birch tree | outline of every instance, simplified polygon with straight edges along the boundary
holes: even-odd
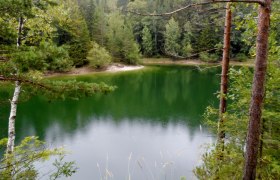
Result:
[[[6,3],[0,5],[1,12],[4,15],[9,17],[10,21],[17,20],[18,22],[18,26],[13,28],[17,29],[17,39],[13,42],[16,42],[16,49],[14,49],[14,52],[11,52],[10,59],[3,63],[0,67],[1,74],[0,75],[0,81],[4,81],[15,82],[15,87],[13,96],[11,102],[11,109],[9,119],[8,139],[7,144],[7,148],[6,150],[7,154],[12,154],[14,149],[15,134],[15,125],[17,106],[22,88],[22,85],[33,86],[34,92],[38,89],[43,89],[54,98],[55,97],[68,97],[77,98],[83,96],[89,96],[94,94],[98,92],[109,92],[115,88],[108,86],[104,84],[99,85],[94,83],[74,82],[75,81],[67,82],[58,81],[56,82],[50,81],[30,75],[30,72],[22,71],[21,67],[27,65],[28,67],[28,62],[18,62],[13,58],[13,54],[23,51],[28,50],[27,45],[25,45],[25,50],[22,46],[22,42],[23,38],[26,42],[29,37],[23,37],[23,34],[29,34],[25,32],[29,29],[24,29],[24,24],[28,21],[32,21],[33,18],[41,18],[36,15],[32,13],[37,12],[33,10],[42,8],[42,10],[48,9],[49,1],[48,0],[44,1],[23,1],[19,0],[17,1],[9,1],[6,5]],[[41,70],[42,67],[34,66],[32,70]],[[47,59],[42,63],[48,63]]]
[[[7,154],[12,154],[14,149],[15,133],[15,124],[17,107],[18,99],[20,94],[21,88],[21,84],[19,81],[15,81],[15,87],[13,97],[11,103],[11,108],[9,117],[8,134],[7,151],[6,149]],[[18,19],[18,28],[17,26],[18,31],[17,36],[16,43],[17,48],[20,48],[22,39],[22,33],[24,22],[24,16],[27,16],[31,14],[32,2],[28,1],[30,2],[24,2],[21,4],[19,4],[20,8],[22,8],[19,14]],[[18,68],[16,67],[14,67],[16,72],[18,75]],[[16,4],[13,5],[17,6]]]

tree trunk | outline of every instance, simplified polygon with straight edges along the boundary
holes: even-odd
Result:
[[[22,32],[24,20],[23,21],[23,17],[20,17],[19,20],[18,30],[17,43],[17,47],[20,47],[21,43]]]
[[[220,98],[219,113],[218,132],[218,145],[222,145],[222,152],[224,148],[224,140],[225,136],[224,125],[225,117],[224,119],[224,114],[226,111],[227,102],[226,97],[228,89],[228,72],[229,66],[230,52],[229,54],[230,48],[230,39],[231,29],[232,13],[230,7],[231,3],[227,3],[226,8],[225,26],[224,29],[224,45],[223,50],[222,69],[221,77],[220,92]]]
[[[267,65],[268,43],[270,20],[271,4],[271,0],[265,0],[264,5],[260,5],[259,9],[258,22],[258,31],[256,51],[256,55],[254,77],[253,82],[251,102],[250,108],[249,113],[250,111],[248,130],[246,145],[245,164],[244,169],[243,180],[254,180],[256,177],[256,169],[257,165],[258,155],[260,136],[260,125],[262,113],[261,111],[264,97],[264,92],[265,80]]]
[[[12,154],[14,149],[15,133],[15,123],[17,107],[18,100],[21,89],[21,86],[19,81],[16,81],[15,84],[15,88],[13,97],[11,103],[11,109],[9,118],[9,122],[8,137],[7,148],[6,153],[8,154]],[[24,22],[23,17],[20,17],[19,20],[18,31],[17,44],[17,48],[19,48],[21,44],[22,31]]]
[[[15,83],[15,88],[13,97],[11,103],[11,109],[9,119],[8,139],[7,148],[7,154],[12,154],[13,150],[14,150],[15,132],[15,123],[17,107],[18,100],[20,92],[21,86],[19,82],[17,80]]]
[[[260,159],[259,163],[259,167],[262,168],[263,166],[263,159],[262,161],[263,154],[264,140],[263,142],[264,137],[265,125],[265,120],[263,117],[261,120],[261,130],[260,139],[259,154],[259,159]],[[260,180],[262,179],[261,173],[259,173],[258,178]]]

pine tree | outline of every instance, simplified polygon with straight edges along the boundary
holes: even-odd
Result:
[[[179,54],[180,48],[180,30],[178,22],[175,21],[174,18],[171,18],[168,22],[165,27],[166,27],[165,36],[165,44],[164,49],[165,47],[165,52],[168,54],[173,55],[175,56]]]
[[[153,52],[153,43],[152,36],[148,27],[146,26],[145,26],[142,31],[142,42],[143,54],[147,56],[151,56]]]

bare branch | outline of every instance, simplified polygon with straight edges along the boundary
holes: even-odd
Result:
[[[198,52],[194,54],[192,54],[188,56],[182,56],[169,52],[165,51],[164,53],[168,56],[172,57],[170,58],[179,59],[187,59],[192,58],[198,56],[199,56],[200,53],[205,52],[210,52],[216,50],[218,50],[218,48],[214,48],[210,49]]]
[[[196,3],[187,5],[183,7],[177,9],[173,11],[164,13],[157,14],[153,13],[149,14],[145,14],[129,10],[125,10],[123,11],[138,15],[143,16],[169,16],[184,10],[189,8],[194,7],[205,5],[219,3],[225,3],[229,2],[236,3],[250,3],[259,4],[263,6],[265,5],[265,2],[262,0],[214,0],[210,1],[201,3]]]

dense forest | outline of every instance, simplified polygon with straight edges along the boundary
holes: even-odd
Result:
[[[17,178],[26,177],[37,178],[32,162],[53,155],[63,154],[62,150],[42,150],[43,143],[35,138],[27,138],[14,150],[16,108],[20,94],[41,94],[54,99],[75,99],[86,96],[91,96],[99,92],[106,94],[117,88],[103,83],[99,84],[74,81],[54,81],[44,78],[44,74],[56,72],[66,72],[72,69],[86,66],[97,69],[104,69],[113,62],[134,65],[143,63],[142,58],[156,58],[169,57],[172,61],[183,60],[202,61],[215,64],[225,58],[236,61],[246,61],[255,59],[256,66],[254,70],[248,67],[230,68],[228,73],[223,66],[222,85],[226,84],[226,91],[223,86],[218,94],[222,102],[229,101],[218,109],[214,106],[209,106],[204,113],[205,122],[218,136],[217,142],[211,145],[202,158],[203,163],[193,170],[198,179],[243,179],[276,179],[280,177],[280,120],[280,20],[280,2],[271,0],[242,3],[232,3],[226,7],[226,3],[218,3],[206,0],[0,0],[0,76],[1,86],[9,86],[8,91],[11,91],[11,82],[14,83],[14,93],[11,100],[11,112],[9,120],[9,138],[0,141],[0,145],[7,146],[6,157],[1,161],[0,176],[8,179],[13,176]],[[250,155],[246,154],[245,149],[250,147],[248,143],[248,123],[254,120],[254,114],[258,110],[257,119],[261,120],[257,125],[257,143],[252,142],[256,150],[255,166],[249,163]],[[270,21],[266,19],[264,23],[269,24],[268,48],[261,49],[263,40],[257,24],[261,27],[259,6],[271,10]],[[57,164],[57,172],[50,176],[55,179],[63,175],[69,176],[76,171],[71,161],[64,164]],[[231,12],[229,52],[225,53],[226,47],[224,37],[226,10]],[[23,160],[27,157],[32,159],[27,165],[14,162]],[[32,151],[28,148],[38,148],[37,159],[31,155]],[[243,174],[249,173],[251,166],[253,175],[249,177]],[[12,169],[16,166],[19,172]]]
[[[21,68],[57,71],[67,71],[72,66],[82,66],[90,63],[94,67],[103,67],[112,61],[122,61],[129,64],[139,63],[140,57],[171,57],[175,59],[198,58],[205,61],[221,61],[223,42],[223,31],[225,4],[217,4],[193,7],[168,16],[150,16],[146,14],[169,12],[187,4],[196,3],[201,1],[171,1],[167,0],[149,1],[140,0],[132,1],[117,1],[113,0],[107,1],[81,0],[65,0],[48,4],[44,1],[44,5],[35,5],[31,12],[24,13],[24,21],[21,36],[21,42],[25,50],[12,55],[8,55],[16,46],[15,40],[18,34],[16,21],[11,19],[15,14],[6,15],[10,8],[14,8],[10,1],[3,1],[2,5],[1,28],[1,60],[12,56],[17,63],[27,62],[26,58],[31,59],[32,65],[26,65]],[[250,5],[235,4],[232,8],[233,13],[231,51],[231,58],[242,61],[255,57],[255,18],[257,14],[256,6]],[[279,27],[275,22],[273,29],[273,39],[278,43]],[[22,1],[27,5],[21,4],[28,7],[28,1]],[[56,54],[49,58],[48,53]],[[277,10],[277,2],[273,7]]]

